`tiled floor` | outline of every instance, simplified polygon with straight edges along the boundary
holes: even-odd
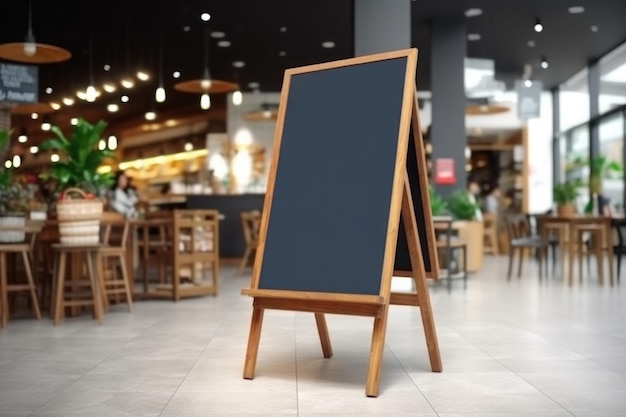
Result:
[[[129,314],[121,307],[113,307],[100,327],[87,316],[69,319],[55,329],[49,320],[11,319],[8,330],[0,331],[0,416],[92,417],[143,416],[184,417],[198,416],[405,417],[531,417],[613,417],[626,416],[626,286],[600,287],[593,281],[570,288],[559,278],[540,281],[529,263],[525,268],[528,273],[521,279],[505,279],[506,259],[487,258],[484,270],[470,278],[466,291],[458,281],[449,293],[444,285],[433,285],[431,291],[444,369],[441,374],[430,373],[419,313],[414,308],[391,307],[379,398],[368,398],[363,395],[372,319],[329,315],[328,321],[335,357],[322,359],[314,320],[311,314],[271,311],[266,313],[255,380],[242,380],[242,369],[251,309],[251,299],[239,295],[240,288],[249,286],[248,277],[236,277],[232,268],[222,269],[222,291],[218,297],[185,300],[178,303],[166,301],[137,301],[135,313]]]

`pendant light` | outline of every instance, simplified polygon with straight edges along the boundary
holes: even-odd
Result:
[[[242,104],[243,100],[243,96],[241,90],[240,92],[238,74],[236,74],[235,77],[235,81],[236,81],[238,85],[237,90],[233,93],[231,98],[232,100],[232,104],[235,106],[239,106]]]
[[[163,39],[161,34],[159,41],[159,85],[155,92],[155,99],[157,103],[161,103],[165,102],[166,98],[166,92],[164,87],[163,78]]]
[[[85,98],[87,102],[93,102],[96,100],[98,93],[94,85],[93,70],[93,36],[91,33],[89,43],[89,77],[90,79],[89,84],[85,91]]]
[[[203,77],[201,82],[201,86],[204,91],[201,97],[200,101],[200,105],[203,110],[207,110],[210,108],[211,104],[209,93],[209,90],[211,86],[211,80],[208,63],[209,43],[209,29],[205,29],[204,44],[204,70]]]
[[[31,57],[35,55],[37,51],[37,47],[32,29],[32,2],[33,1],[29,0],[28,19],[28,28],[23,49],[25,56]]]

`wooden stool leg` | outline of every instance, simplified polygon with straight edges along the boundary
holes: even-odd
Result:
[[[99,289],[99,293],[101,297],[103,310],[104,311],[108,310],[109,304],[108,294],[107,293],[105,279],[105,271],[106,261],[103,256],[99,254],[95,254],[94,257],[96,261],[94,266],[96,271],[97,271],[95,279]],[[112,279],[116,279],[114,275]],[[115,271],[112,272],[115,274]]]
[[[59,252],[56,256],[58,257],[57,262],[57,269],[55,272],[56,277],[55,281],[56,285],[56,291],[54,303],[53,324],[58,325],[61,319],[64,309],[64,288],[65,284],[66,262],[66,252]]]
[[[245,268],[248,262],[248,257],[250,256],[251,252],[251,248],[248,246],[246,246],[244,254],[239,267],[238,270],[237,275],[241,275],[241,274]]]
[[[31,302],[31,307],[34,316],[37,320],[41,320],[41,315],[37,297],[36,290],[30,258],[27,252],[22,252],[22,257],[29,286],[29,291]]]
[[[597,265],[598,281],[601,286],[604,282],[603,269],[604,258],[603,254],[604,242],[605,242],[604,231],[599,232],[601,233],[597,233],[593,242],[595,251],[596,261]]]
[[[9,309],[8,307],[7,270],[6,264],[7,260],[5,252],[0,252],[0,307],[1,327],[6,328],[8,323]]]
[[[125,291],[127,302],[129,312],[133,312],[132,300],[132,296],[126,262],[125,261],[123,255],[120,254],[119,257],[121,271],[124,284]]]
[[[101,288],[99,273],[100,269],[95,266],[94,263],[99,264],[99,256],[96,252],[86,253],[86,255],[88,274],[92,289],[92,295],[94,307],[94,314],[95,318],[100,325],[103,321],[103,308],[102,295],[100,294]]]
[[[579,279],[580,283],[584,282],[583,281],[583,258],[585,257],[584,248],[584,240],[583,242],[584,233],[581,231],[577,231],[576,233],[577,253],[578,257]]]
[[[212,263],[213,285],[214,291],[213,290],[213,295],[217,295],[218,294],[219,286],[219,261],[217,257],[216,257],[214,261]]]

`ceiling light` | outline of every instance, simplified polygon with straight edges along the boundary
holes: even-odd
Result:
[[[123,79],[121,82],[121,84],[124,88],[129,89],[134,87],[134,83],[132,80],[128,79]]]
[[[12,167],[12,163],[11,160],[6,160],[5,163],[5,167],[6,169],[10,169]]]
[[[237,90],[239,91],[235,91],[232,96],[232,101],[233,105],[238,106],[242,104],[243,98],[241,91]]]
[[[117,137],[114,135],[110,135],[108,138],[108,147],[110,150],[114,150],[117,149],[118,143]]]
[[[44,120],[41,125],[41,129],[44,131],[49,131],[51,129],[51,125],[49,121],[48,120]]]
[[[111,66],[109,64],[105,64],[103,68],[105,72],[106,70],[107,72],[111,70]]]
[[[107,111],[113,113],[118,111],[119,110],[119,106],[118,104],[112,103],[107,105]]]
[[[50,157],[51,162],[58,162],[60,159],[59,155],[55,153],[53,153]]]
[[[62,99],[64,105],[70,106],[74,104],[74,99],[73,99],[69,97],[66,97]]]
[[[546,69],[549,67],[549,66],[548,62],[545,57],[542,57],[541,62],[541,68]]]
[[[572,6],[568,8],[568,12],[571,14],[580,14],[585,12],[585,8],[582,6]]]
[[[470,41],[477,41],[481,40],[481,35],[476,33],[471,33],[467,35],[467,39]]]
[[[31,113],[31,119],[35,120],[39,117],[38,113]]]
[[[14,155],[13,158],[13,165],[15,168],[19,168],[21,165],[21,159],[20,155]]]
[[[149,121],[152,121],[156,119],[156,113],[153,111],[149,111],[145,113],[145,119]]]
[[[231,43],[230,41],[226,40],[222,40],[217,43],[217,45],[220,47],[230,47]]]
[[[280,51],[279,54],[279,56],[283,57],[286,56],[286,51]]]
[[[106,149],[106,141],[105,143],[104,139],[100,139],[98,145],[98,149],[101,150],[101,151]]]
[[[129,96],[125,95],[123,95],[124,96],[121,96],[120,100],[122,101],[120,102],[127,103],[129,100]]]
[[[534,30],[537,32],[542,32],[543,28],[543,26],[540,20],[538,19],[537,18],[534,26]]]
[[[287,27],[284,26],[280,28],[280,32],[284,32],[283,33],[287,31]]]
[[[184,146],[184,150],[187,152],[189,152],[193,150],[193,144],[189,142],[186,142]]]
[[[103,89],[107,92],[109,93],[113,93],[116,89],[116,87],[114,85],[107,83],[103,85]]]
[[[165,102],[166,98],[166,92],[164,88],[165,87],[159,86],[155,91],[155,101],[159,103]]]
[[[332,41],[326,41],[321,44],[323,48],[333,48],[335,47],[335,43]]]
[[[76,92],[76,96],[80,99],[84,101],[87,99],[85,92],[79,90],[79,91]]]
[[[47,87],[45,90],[45,93],[49,95],[52,94],[53,90],[51,87]]]
[[[181,75],[180,71],[174,71],[173,74],[173,78],[177,79],[181,77]]]
[[[150,77],[149,74],[146,73],[142,71],[138,71],[136,74],[137,78],[142,81],[146,81],[149,80]]]
[[[205,12],[200,15],[202,21],[206,22],[210,20],[211,16],[209,13]]]
[[[241,61],[234,61],[232,64],[233,67],[237,68],[241,68],[245,66],[245,62]]]
[[[465,11],[465,16],[469,18],[472,17],[476,17],[482,15],[483,12],[482,9],[478,8],[470,8]]]
[[[250,82],[249,84],[248,82],[248,87],[252,89],[256,89],[259,88],[260,84],[257,82]]]
[[[529,88],[532,87],[532,81],[529,79],[525,80],[524,83],[525,87]]]
[[[203,110],[207,110],[210,109],[211,105],[211,102],[209,94],[205,93],[206,94],[202,94],[200,101],[200,106]]]
[[[31,154],[35,154],[38,153],[39,150],[38,146],[34,145],[30,147],[30,152]]]
[[[535,46],[535,41],[531,40],[530,39],[527,43],[528,46],[532,48],[533,47]]]
[[[183,31],[185,32],[189,32],[191,30],[190,26],[186,25],[184,26],[183,27]]]
[[[18,137],[18,142],[21,143],[26,143],[28,139],[26,134],[26,130],[24,129],[22,129],[22,131]]]
[[[593,32],[597,32],[599,30],[598,26],[594,25],[591,26],[591,31]]]
[[[210,33],[211,37],[216,38],[224,38],[225,36],[225,32],[215,31]]]
[[[72,118],[71,118],[70,122],[72,126],[76,126],[78,123],[78,118],[74,118],[76,117]]]
[[[50,106],[53,110],[59,110],[61,107],[60,103],[52,102],[51,101]]]
[[[209,79],[202,79],[200,84],[202,89],[206,90],[210,89],[211,85],[211,80]]]

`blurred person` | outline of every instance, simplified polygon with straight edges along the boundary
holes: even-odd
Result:
[[[130,186],[130,180],[126,174],[122,171],[117,171],[115,178],[115,182],[109,194],[109,203],[112,209],[128,218],[134,217],[136,213],[135,205],[138,201],[137,195],[133,187]]]

